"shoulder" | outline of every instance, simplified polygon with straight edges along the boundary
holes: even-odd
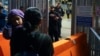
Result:
[[[52,41],[50,37],[48,35],[37,31],[38,32],[32,32],[31,35],[33,40],[36,39],[34,40],[39,41],[40,44],[40,42],[44,43],[51,42]]]
[[[49,35],[45,34],[42,33],[41,36],[43,43],[48,44],[52,43],[52,41]]]
[[[44,39],[48,40],[46,39],[50,39],[49,35],[45,34],[41,33],[43,34],[41,34],[44,38]]]
[[[35,37],[39,42],[46,43],[51,42],[52,41],[50,37],[49,36],[49,35],[39,32],[37,32],[35,33]],[[31,34],[34,36],[34,33]]]

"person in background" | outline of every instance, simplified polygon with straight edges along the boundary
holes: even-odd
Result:
[[[71,11],[72,7],[71,9],[71,3],[69,2],[67,2],[67,6],[66,13],[68,20],[70,17],[71,12],[72,14],[72,9]]]
[[[4,27],[6,23],[6,19],[5,21],[6,18],[6,15],[3,13],[2,12],[3,7],[1,5],[0,8],[0,30],[1,32]]]
[[[3,7],[2,12],[3,14],[7,15],[8,13],[7,9],[5,7],[2,3],[1,1],[0,3],[0,7]]]
[[[59,2],[55,8],[55,11],[60,15],[60,18],[58,20],[58,36],[61,37],[61,28],[62,18],[61,17],[64,16],[64,12],[62,8],[61,7],[61,6]]]
[[[6,18],[8,13],[4,6],[3,5],[1,1],[0,3],[0,15],[1,13],[0,18],[0,30],[2,33],[2,30],[6,24],[7,23]]]
[[[65,1],[63,0],[61,1],[61,5],[62,9],[65,9]]]
[[[66,10],[67,19],[69,19],[70,18],[71,10],[69,9]]]
[[[57,12],[55,12],[55,7],[53,6],[50,7],[49,18],[49,34],[52,39],[52,41],[58,41],[59,40],[58,33],[58,22],[59,16]]]

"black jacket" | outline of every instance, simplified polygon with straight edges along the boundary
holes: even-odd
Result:
[[[58,25],[58,20],[60,19],[60,15],[58,13],[54,11],[50,11],[49,14],[49,26],[52,27],[57,27]],[[51,16],[51,14],[55,15],[56,16]],[[56,19],[57,16],[59,19]]]
[[[30,33],[27,33],[21,28],[17,29],[16,28],[12,34],[10,45],[11,47],[11,55],[13,56],[17,53],[21,51],[27,50],[32,51],[30,50],[37,52],[38,52],[39,56],[53,56],[53,48],[52,41],[48,35],[43,34],[38,31],[34,31]],[[30,43],[34,48],[34,50],[31,49],[33,48],[29,48]],[[40,34],[45,35],[41,37],[40,36],[39,38]]]
[[[65,16],[63,15],[65,14],[62,8],[61,7],[57,8],[59,7],[55,7],[55,11],[61,16]]]

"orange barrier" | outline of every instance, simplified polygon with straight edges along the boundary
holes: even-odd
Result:
[[[62,52],[66,51],[68,54],[65,53],[65,56],[68,55],[66,56],[70,55],[70,51],[69,53],[70,49],[69,51],[68,49],[73,46],[73,43],[67,40],[60,40],[60,41],[53,43],[54,47],[54,56],[58,56],[56,55],[60,56]],[[64,53],[63,52],[63,54],[64,54]]]
[[[0,56],[4,56],[3,53],[2,49],[1,48],[0,46]]]
[[[72,56],[89,56],[89,47],[87,43],[87,41],[86,34],[82,33],[81,33],[76,37],[71,38],[71,40],[75,40],[76,42],[76,44],[72,47],[71,48]]]
[[[73,35],[69,38],[72,40],[61,40],[57,42],[53,43],[54,47],[54,56],[89,56],[89,49],[88,45],[86,41],[87,41],[86,38],[86,34],[82,33],[78,33],[78,34]]]
[[[3,38],[2,33],[0,33],[0,46],[2,50],[3,56],[10,56],[10,43],[9,45],[10,40],[7,40]],[[1,53],[0,55],[1,56]]]
[[[2,33],[0,33],[0,41],[4,39],[2,36]]]
[[[82,33],[77,33],[79,34],[76,34],[70,37],[71,40],[61,40],[57,42],[53,43],[54,47],[54,56],[89,56],[89,48],[86,42],[86,34]],[[6,56],[10,56],[10,47],[9,44],[10,46],[9,42],[11,42],[9,40],[5,40],[2,35],[1,33],[0,36],[0,48],[1,46],[0,56],[3,56],[1,55]],[[2,53],[3,53],[3,54],[2,55]]]

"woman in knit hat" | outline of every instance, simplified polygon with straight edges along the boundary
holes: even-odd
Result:
[[[17,26],[22,25],[24,16],[24,14],[21,10],[17,9],[15,9],[11,10],[11,11],[8,15],[8,24],[9,24],[13,27]]]
[[[14,42],[17,41],[21,41],[15,38],[22,37],[21,34],[23,33],[20,33],[23,26],[24,13],[20,10],[18,9],[12,9],[8,15],[7,19],[8,19],[7,25],[5,27],[3,31],[3,35],[5,39],[10,39],[10,46],[11,52],[11,56],[14,56],[14,53],[16,53],[16,50],[19,50],[17,49],[19,45]]]
[[[5,26],[3,30],[3,34],[4,38],[9,39],[11,37],[12,33],[12,32],[15,28],[22,27],[23,22],[24,14],[21,10],[17,9],[12,9],[8,15],[7,19],[8,19],[7,25]]]

